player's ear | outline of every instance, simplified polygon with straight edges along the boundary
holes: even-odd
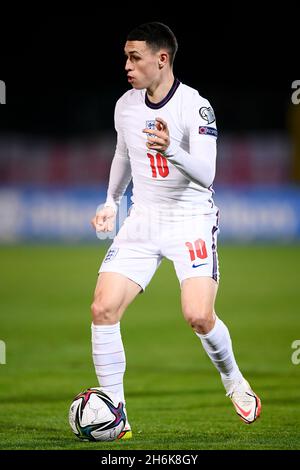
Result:
[[[161,69],[167,64],[169,59],[168,57],[168,53],[165,51],[161,51],[159,55],[158,64],[160,69]]]

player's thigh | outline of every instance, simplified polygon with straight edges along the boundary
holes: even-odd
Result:
[[[159,245],[156,239],[151,236],[151,220],[138,211],[133,208],[121,228],[107,252],[99,269],[99,273],[118,273],[133,281],[145,290],[161,262],[162,258]]]
[[[185,220],[183,224],[174,224],[169,228],[167,243],[165,243],[163,254],[173,262],[177,277],[181,286],[185,279],[196,278],[211,278],[214,282],[208,281],[213,285],[219,282],[219,267],[217,249],[218,219],[218,215],[200,216],[194,219],[190,218]]]
[[[218,289],[218,284],[212,277],[193,277],[192,278],[188,278],[182,281],[181,286],[181,297],[182,309],[184,316],[189,323],[192,323],[196,321],[208,319],[214,317],[214,307]]]
[[[108,324],[118,322],[122,316],[124,311],[128,306],[142,290],[141,286],[125,276],[119,273],[111,272],[104,272],[99,274],[94,294],[94,298],[92,306],[92,311],[94,323]]]

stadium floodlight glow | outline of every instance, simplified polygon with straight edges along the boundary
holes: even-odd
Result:
[[[292,89],[296,90],[292,93],[291,101],[292,100],[293,105],[299,105],[300,103],[300,80],[296,80],[292,82]]]
[[[4,81],[0,80],[0,104],[6,104],[6,86]]]

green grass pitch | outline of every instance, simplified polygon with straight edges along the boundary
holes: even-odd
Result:
[[[220,246],[219,253],[221,268],[221,280],[216,308],[219,315],[230,328],[237,360],[242,371],[262,400],[263,406],[261,418],[249,427],[236,416],[230,400],[226,397],[217,372],[206,356],[199,341],[184,321],[181,313],[179,285],[170,262],[164,261],[144,294],[139,296],[127,311],[122,322],[122,331],[127,360],[125,383],[129,416],[134,436],[131,441],[104,443],[81,442],[71,432],[68,422],[68,410],[73,397],[84,388],[97,385],[91,357],[90,332],[90,306],[98,268],[106,247],[94,246],[28,246],[4,247],[0,248],[1,270],[0,298],[1,302],[0,339],[6,343],[6,364],[0,366],[0,449],[114,449],[118,450],[137,449],[157,450],[165,449],[300,449],[300,366],[291,362],[293,340],[300,340],[300,291],[299,278],[300,246]]]

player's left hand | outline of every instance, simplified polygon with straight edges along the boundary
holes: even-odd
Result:
[[[155,121],[156,125],[156,129],[144,129],[143,132],[147,134],[151,134],[152,136],[148,136],[147,140],[146,145],[149,150],[153,150],[162,153],[166,151],[170,144],[170,139],[168,126],[166,122],[161,118],[157,117]]]

